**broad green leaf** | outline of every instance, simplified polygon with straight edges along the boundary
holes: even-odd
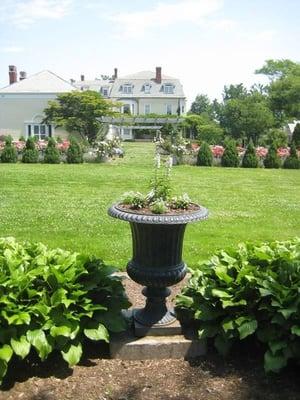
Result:
[[[198,330],[198,335],[199,339],[204,339],[209,337],[213,337],[218,333],[219,329],[219,327],[215,325],[208,325]]]
[[[176,304],[179,306],[189,308],[193,306],[194,301],[192,297],[181,294],[179,294],[176,298]]]
[[[275,355],[278,350],[281,350],[286,348],[287,346],[287,342],[283,340],[276,340],[274,341],[270,341],[268,344],[273,355]]]
[[[247,301],[243,299],[238,301],[226,300],[223,299],[221,300],[223,308],[231,307],[235,307],[243,305],[247,305]]]
[[[109,334],[107,330],[104,325],[100,324],[99,325],[97,328],[93,329],[84,329],[84,332],[85,336],[92,340],[103,340],[109,343]]]
[[[2,311],[2,314],[7,321],[9,325],[22,325],[24,324],[29,325],[31,320],[31,318],[29,314],[25,312],[20,312],[10,316],[5,312],[7,311]]]
[[[291,333],[296,335],[299,336],[300,336],[300,326],[294,325],[291,327]]]
[[[277,372],[281,369],[287,365],[287,357],[283,354],[277,355],[273,355],[269,350],[265,353],[264,360],[264,367],[266,372]]]
[[[27,334],[27,339],[36,349],[41,359],[42,360],[46,359],[49,354],[52,350],[52,347],[47,340],[46,336],[43,330],[37,329],[38,330],[28,331]]]
[[[0,359],[0,383],[2,383],[3,378],[6,374],[7,370],[7,362],[3,360]]]
[[[27,340],[25,336],[23,336],[25,335],[21,336],[19,340],[15,339],[12,338],[10,342],[13,349],[16,355],[20,356],[23,359],[28,355],[30,351],[31,345]]]
[[[254,319],[246,322],[245,322],[238,327],[239,335],[241,340],[252,334],[256,331],[258,324],[257,326],[257,321]]]
[[[50,333],[52,337],[62,336],[69,337],[73,335],[71,335],[72,329],[69,327],[71,326],[62,325],[64,326],[52,326],[50,329]]]
[[[223,281],[228,284],[230,284],[233,280],[234,279],[230,277],[227,272],[228,272],[228,268],[227,267],[223,265],[220,265],[215,268],[215,272],[219,279]]]
[[[82,347],[80,343],[76,345],[69,345],[65,351],[63,349],[61,352],[63,358],[68,364],[71,367],[75,365],[79,362],[82,355]]]
[[[225,333],[230,330],[233,330],[235,328],[234,325],[234,321],[232,320],[228,320],[222,323],[222,327]]]
[[[13,354],[13,350],[12,349],[9,345],[5,344],[1,347],[0,348],[0,360],[2,360],[8,363],[10,360]]]
[[[212,289],[212,295],[216,297],[223,298],[233,298],[231,297],[233,296],[225,291],[217,289]]]

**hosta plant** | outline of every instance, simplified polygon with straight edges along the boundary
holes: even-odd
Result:
[[[189,315],[198,328],[199,338],[212,338],[215,346],[222,354],[226,354],[234,343],[252,336],[265,346],[264,366],[266,371],[278,371],[286,365],[291,358],[300,361],[300,298],[299,294],[300,280],[300,238],[296,238],[291,241],[254,244],[240,244],[237,250],[229,251],[220,251],[193,271],[188,285],[177,298],[177,310],[183,315]]]
[[[10,361],[13,357],[19,357],[24,360],[33,348],[42,360],[46,359],[49,354],[55,350],[60,351],[63,358],[71,366],[77,364],[81,358],[84,339],[109,341],[109,332],[115,332],[123,330],[126,326],[121,314],[121,309],[129,306],[120,278],[115,276],[113,268],[105,265],[101,260],[57,249],[52,250],[40,243],[19,243],[13,238],[1,238],[0,243],[0,382],[5,375]]]

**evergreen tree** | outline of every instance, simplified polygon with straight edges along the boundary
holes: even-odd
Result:
[[[197,165],[200,166],[212,166],[213,158],[212,152],[209,146],[206,142],[203,142],[198,152],[197,159]]]
[[[17,161],[17,152],[15,148],[12,143],[12,138],[9,136],[8,136],[5,141],[5,146],[1,154],[1,162],[4,163],[16,163]]]
[[[273,144],[269,147],[268,152],[268,153],[265,159],[264,160],[264,164],[265,168],[272,169],[272,168],[276,169],[280,168],[281,164],[281,162],[280,158],[277,154],[277,149],[275,145]]]
[[[294,129],[292,138],[292,142],[294,142],[294,143],[296,147],[296,148],[300,147],[300,124],[298,123],[297,123]]]
[[[283,166],[286,169],[300,169],[300,161],[298,157],[296,147],[294,143],[295,142],[292,142],[290,150],[290,154],[285,160]]]
[[[224,167],[238,167],[239,165],[239,159],[235,141],[231,140],[227,141],[225,149],[223,155],[221,159],[221,165]]]
[[[25,148],[23,153],[22,160],[23,163],[36,163],[38,162],[39,154],[37,148],[36,150],[35,140],[33,137],[29,137],[26,142]]]
[[[60,154],[59,150],[56,147],[56,143],[54,139],[53,138],[49,138],[47,147],[45,151],[44,161],[45,163],[56,164],[60,163]]]
[[[247,168],[257,168],[258,166],[258,157],[257,159],[255,148],[253,144],[252,140],[250,140],[243,158],[242,163],[242,167]]]
[[[70,141],[70,145],[67,151],[67,162],[75,164],[84,162],[83,161],[83,152],[81,146],[76,139],[72,137]]]

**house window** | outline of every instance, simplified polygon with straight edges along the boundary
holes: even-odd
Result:
[[[102,90],[102,95],[106,97],[108,96],[108,88],[106,87],[102,87],[101,92]]]
[[[130,104],[124,104],[123,107],[123,113],[127,114],[131,114],[131,111]]]
[[[150,114],[151,112],[151,105],[149,104],[145,104],[144,107],[144,114]]]
[[[172,113],[172,105],[171,104],[167,104],[166,107],[166,114],[171,115]]]
[[[124,85],[123,86],[123,93],[130,94],[132,93],[132,85],[130,84],[126,84]]]
[[[151,85],[149,84],[145,84],[144,87],[144,92],[145,94],[149,94],[150,93]]]
[[[34,123],[34,124],[27,125],[27,136],[30,137],[32,136],[37,138],[39,140],[45,140],[47,136],[48,137],[51,137],[52,135],[52,127],[51,125],[39,124]]]
[[[167,94],[173,94],[174,92],[174,86],[171,84],[165,84],[164,87],[164,93]]]

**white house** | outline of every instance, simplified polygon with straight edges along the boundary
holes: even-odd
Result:
[[[56,75],[50,71],[46,70],[27,77],[23,70],[20,74],[20,81],[17,80],[17,71],[15,66],[9,66],[9,77],[10,85],[0,89],[0,135],[10,135],[15,139],[19,139],[20,136],[28,137],[33,136],[43,139],[47,136],[56,136],[67,137],[68,133],[62,129],[53,127],[55,125],[47,125],[42,123],[44,117],[43,110],[47,107],[49,100],[55,100],[59,94],[71,91],[77,89],[68,82]]]
[[[178,79],[166,75],[162,75],[162,68],[157,66],[155,72],[151,71],[144,71],[118,78],[118,71],[115,67],[113,78],[104,80],[85,81],[83,74],[80,81],[74,82],[74,86],[82,90],[97,90],[105,97],[122,104],[121,112],[133,115],[161,114],[174,115],[180,115],[186,112],[186,99],[184,94],[182,85]],[[125,139],[129,139],[133,137],[132,129],[124,127],[120,132],[121,136]]]
[[[24,71],[20,72],[20,80],[17,79],[17,70],[15,66],[9,66],[9,85],[0,90],[0,135],[11,135],[15,140],[22,136],[35,136],[42,139],[48,136],[58,136],[65,137],[69,134],[61,128],[57,128],[53,125],[47,125],[42,122],[44,118],[43,110],[47,107],[49,101],[56,99],[59,94],[77,90],[94,90],[100,93],[105,98],[121,103],[121,112],[136,115],[158,114],[179,115],[185,113],[186,101],[182,86],[179,80],[166,75],[162,75],[162,68],[157,66],[155,71],[144,71],[118,78],[118,69],[115,68],[113,76],[87,81],[83,74],[78,82],[71,79],[71,83],[58,76],[50,71],[46,70],[27,77]],[[110,131],[116,132],[125,139],[129,139],[133,137],[132,129],[127,127],[114,127]]]

